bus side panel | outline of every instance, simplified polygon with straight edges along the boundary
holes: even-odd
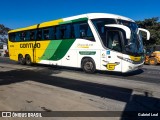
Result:
[[[83,39],[77,39],[75,43],[74,49],[75,47],[77,50],[77,67],[81,68],[79,67],[81,67],[82,59],[86,58],[90,58],[94,60],[96,68],[96,69],[100,70],[100,49],[97,49],[100,47],[98,46],[96,41],[92,41]]]
[[[101,70],[111,71],[115,71],[122,72],[122,60],[118,58],[118,56],[122,56],[122,53],[120,53],[109,49],[107,50],[102,50],[101,53]]]
[[[23,56],[24,59],[26,55],[29,55],[31,57],[31,61],[34,62],[35,52],[35,47],[34,49],[35,42],[33,41],[31,42],[18,42],[16,43],[17,47],[16,45],[17,50],[16,48],[15,52],[17,56],[16,56],[18,60],[18,55],[20,54],[24,55]]]
[[[36,50],[37,54],[37,61],[40,63],[47,64],[60,65],[65,65],[63,66],[69,65],[70,67],[70,64],[68,63],[66,64],[65,62],[67,61],[64,61],[64,64],[62,64],[62,60],[65,59],[65,55],[69,52],[67,51],[70,51],[70,48],[75,41],[75,39],[69,39],[65,40],[52,40],[45,44],[44,42],[43,45],[41,48],[42,49],[38,49]]]
[[[38,47],[36,47],[35,54],[35,62],[38,63],[49,64],[48,58],[49,59],[51,55],[51,53],[50,49],[53,49],[51,47],[48,49],[47,49],[51,41],[50,40],[47,40],[43,41],[38,41],[35,43],[41,45]]]
[[[78,59],[77,54],[77,50],[74,49],[70,49],[67,53],[62,60],[62,66],[75,67],[77,67],[77,61]]]
[[[27,54],[30,55],[32,61],[33,63],[35,51],[34,50],[34,42],[10,42],[9,40],[9,56],[11,60],[18,61],[18,55],[22,54],[21,55],[25,58],[25,57]]]
[[[15,46],[13,42],[8,41],[8,44],[9,56],[10,59],[16,61],[18,60],[15,53]]]
[[[100,63],[100,50],[92,49],[84,50],[86,49],[82,49],[78,51],[77,50],[78,58],[78,64],[79,66],[77,67],[81,67],[81,63],[83,62],[83,59],[87,58],[91,58],[94,62],[97,70],[98,70],[102,69],[99,67],[101,66]]]

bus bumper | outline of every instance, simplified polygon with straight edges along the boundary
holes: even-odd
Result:
[[[135,65],[137,64],[129,64],[124,66],[126,67],[122,67],[122,73],[125,73],[135,71],[139,69],[142,69],[144,64],[145,63],[143,63],[139,64]]]

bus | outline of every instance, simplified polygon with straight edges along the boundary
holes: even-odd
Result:
[[[108,71],[113,71],[120,72],[124,73],[136,70],[142,67],[144,63],[144,50],[141,32],[146,32],[147,40],[151,39],[150,38],[150,32],[147,30],[142,28],[138,28],[137,24],[132,19],[122,16],[113,14],[101,13],[87,13],[89,14],[84,14],[65,18],[46,22],[23,28],[13,30],[9,31],[9,42],[8,40],[9,48],[9,56],[11,60],[17,61],[21,64],[31,65],[33,63],[53,65],[64,66],[69,67],[82,68],[85,72],[89,73],[93,73],[97,70]]]

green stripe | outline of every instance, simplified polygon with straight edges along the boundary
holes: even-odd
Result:
[[[63,40],[51,40],[51,41],[48,46],[43,55],[40,59],[41,60],[46,60],[52,57],[59,46],[62,41]]]
[[[81,18],[77,19],[68,21],[60,22],[59,25],[71,23],[77,22],[84,21],[88,20],[88,18]]]
[[[58,23],[61,25],[61,24],[65,24],[72,23],[72,21],[66,21]]]
[[[85,21],[89,19],[87,18],[80,18],[78,19],[72,20],[72,22],[76,22]]]
[[[55,60],[56,61],[62,59],[66,54],[72,45],[74,43],[75,39],[65,39],[67,40],[62,40],[61,44],[59,46],[55,52],[54,55],[48,60]]]
[[[72,45],[74,43],[75,39],[66,39],[62,40],[52,40],[49,44],[43,55],[40,60],[52,60],[56,61],[62,59],[66,54]]]

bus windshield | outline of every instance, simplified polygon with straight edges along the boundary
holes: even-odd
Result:
[[[136,23],[128,21],[118,19],[117,21],[119,25],[120,24],[121,24],[126,26],[130,28],[131,32],[131,38],[130,40],[126,40],[124,41],[126,50],[126,52],[136,55],[144,54],[143,53],[143,44],[142,37],[140,33],[138,34],[137,35],[138,29],[138,27]]]
[[[139,55],[143,54],[143,44],[141,34],[137,34],[138,28],[137,24],[133,22],[129,21],[122,20],[120,19],[116,19],[118,20],[114,19],[103,18],[101,19],[93,19],[92,21],[98,32],[102,40],[104,46],[108,48],[107,42],[106,42],[108,38],[106,38],[107,34],[106,36],[106,30],[105,25],[108,24],[121,24],[126,26],[130,28],[131,32],[131,38],[130,40],[124,39],[123,45],[124,43],[126,53],[132,55]]]

